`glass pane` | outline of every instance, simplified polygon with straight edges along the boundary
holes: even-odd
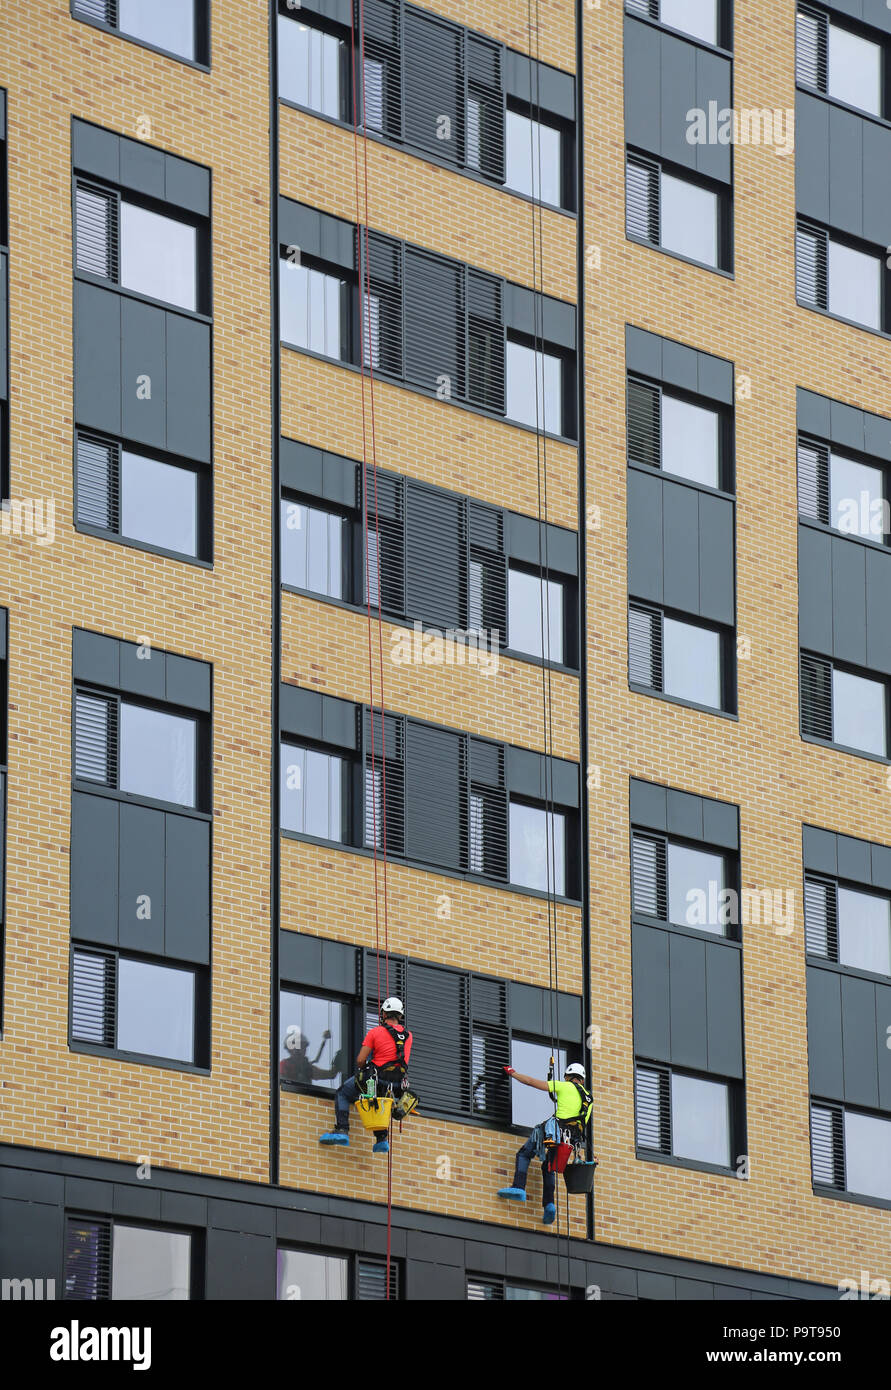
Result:
[[[197,308],[197,230],[185,223],[144,209],[122,200],[120,212],[121,220],[120,280],[122,286],[192,311]]]
[[[550,877],[553,889],[558,895],[565,896],[565,817],[560,813],[550,812],[519,803],[510,802],[510,883],[548,892]],[[548,864],[552,867],[549,877]]]
[[[838,887],[838,949],[840,964],[891,976],[891,904],[887,898]]]
[[[881,262],[878,258],[843,245],[830,239],[828,245],[828,308],[830,312],[868,327],[879,329],[881,320]]]
[[[357,124],[361,126],[363,122],[368,129],[382,132],[384,128],[384,100],[385,68],[381,61],[365,57],[363,66],[364,78],[364,93],[361,99],[364,104],[364,110],[358,114]]]
[[[505,117],[505,182],[508,187],[532,197],[539,197],[539,179],[542,201],[555,206],[561,206],[561,136],[557,129],[509,110]]]
[[[846,1184],[848,1191],[891,1201],[891,1121],[847,1111],[844,1115],[845,1143]]]
[[[539,353],[533,349],[507,340],[506,346],[506,414],[509,419],[557,434],[562,433],[562,364],[560,359],[552,355]]]
[[[282,341],[337,359],[341,358],[341,281],[335,277],[293,262],[286,257],[280,260],[280,301]]]
[[[338,1001],[283,989],[280,998],[279,1074],[282,1080],[325,1087],[335,1091],[352,1065],[347,1050],[349,1036],[347,1007]]]
[[[717,194],[662,172],[661,177],[661,230],[660,243],[664,248],[711,266],[718,266],[718,207]]]
[[[663,625],[663,689],[668,694],[717,709],[721,708],[720,635],[713,631],[665,617]]]
[[[511,1080],[512,1124],[532,1128],[553,1113],[553,1102],[548,1095]],[[517,1038],[511,1038],[511,1065],[518,1071],[526,1075],[544,1080],[547,1079],[551,1053],[549,1044],[530,1042]],[[567,1060],[565,1049],[559,1048],[555,1054],[556,1076],[560,1079],[565,1071]]]
[[[722,915],[720,895],[724,887],[724,861],[721,855],[668,843],[668,877],[669,921],[675,924],[726,934],[726,924],[721,921],[722,916],[730,915],[727,910]]]
[[[341,117],[341,42],[335,37],[321,32],[280,14],[278,20],[279,53],[278,60],[279,97],[335,119]]]
[[[887,752],[886,739],[885,690],[881,683],[833,669],[832,683],[833,742],[885,757]]]
[[[337,598],[343,598],[342,572],[343,568],[343,521],[339,516],[294,502],[283,500],[281,504],[281,530],[282,582],[316,593]]]
[[[194,33],[195,29],[194,0],[119,0],[119,27],[121,32],[150,43],[191,60],[195,59]]]
[[[719,462],[719,416],[715,411],[663,394],[662,399],[662,468],[669,473],[716,488],[720,487]]]
[[[711,44],[717,44],[717,0],[661,0],[660,17],[663,23],[682,31]]]
[[[195,806],[196,754],[196,720],[121,702],[120,788],[124,791],[188,806]]]
[[[195,978],[191,971],[119,958],[117,1014],[117,1047],[121,1050],[192,1063],[194,1059],[194,1000]]]
[[[281,828],[341,842],[343,833],[343,763],[341,758],[283,742],[281,750]]]
[[[558,663],[563,662],[563,585],[557,581],[545,580],[543,586],[540,577],[510,567],[509,574],[508,644],[513,649],[541,658],[544,648],[548,649],[548,659]],[[543,616],[542,603],[542,587],[547,595],[547,613]]]
[[[845,533],[863,536],[878,541],[882,540],[884,533],[884,491],[882,470],[832,453],[830,460],[831,524]]]
[[[729,1099],[726,1085],[672,1073],[671,1080],[672,1127],[672,1151],[675,1156],[726,1166],[731,1166],[729,1121]]]
[[[157,1301],[189,1300],[190,1294],[191,1239],[188,1234],[121,1225],[116,1223],[113,1230],[112,1287],[112,1300],[127,1299]]]
[[[828,24],[828,94],[874,115],[881,115],[881,51],[878,45],[834,24]]]
[[[122,459],[121,533],[125,537],[188,555],[197,555],[197,476],[193,471],[154,460],[123,450]]]
[[[282,1300],[348,1300],[348,1261],[342,1258],[305,1252],[279,1249],[277,1253],[277,1299]]]

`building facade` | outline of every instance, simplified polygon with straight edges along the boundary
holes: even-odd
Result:
[[[0,993],[0,1278],[51,1281],[56,1297],[379,1298],[396,1298],[835,1299],[851,1284],[886,1295],[891,1224],[891,669],[887,276],[890,10],[879,0],[733,10],[730,0],[504,1],[308,0],[44,0],[6,5],[0,20],[0,453],[2,460],[3,885]],[[587,1064],[597,1167],[593,1197],[560,1195],[558,1225],[542,1228],[536,1164],[526,1206],[500,1201],[518,1147],[548,1106],[503,1077],[505,1064],[544,1077],[550,1058]],[[390,993],[405,998],[420,1106],[381,1159],[355,1121],[348,1150],[318,1145],[366,1028]]]

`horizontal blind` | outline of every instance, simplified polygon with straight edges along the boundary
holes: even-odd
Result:
[[[100,21],[116,27],[118,23],[118,0],[74,0],[73,10],[76,15]]]
[[[627,437],[629,461],[658,468],[661,462],[661,391],[659,386],[629,377],[627,387]]]
[[[404,722],[400,717],[385,715],[382,723],[379,710],[374,712],[374,740],[372,744],[372,725],[370,711],[364,711],[364,740],[365,760],[364,783],[364,845],[401,856],[404,851],[405,798],[404,787]]]
[[[411,1032],[411,1000],[407,997],[405,963],[402,957],[388,954],[367,947],[362,954],[364,1013],[366,1031],[378,1024],[380,1007],[385,998],[395,996],[402,1000],[406,1013],[406,1025]]]
[[[465,266],[414,247],[405,246],[404,250],[405,308],[404,375],[407,380],[436,393],[439,399],[464,399],[466,383],[466,335]]]
[[[120,444],[84,433],[77,433],[77,522],[116,532],[120,530]]]
[[[637,1066],[635,1077],[636,1139],[638,1146],[667,1154],[671,1152],[671,1136],[669,1074],[666,1070]]]
[[[405,726],[405,820],[404,843],[406,856],[422,862],[453,869],[464,869],[467,865],[467,831],[465,805],[466,787],[466,737],[409,719]]]
[[[70,1216],[66,1219],[64,1260],[65,1266],[65,1301],[103,1301],[111,1298],[111,1221],[95,1220]]]
[[[471,1111],[469,1016],[468,1011],[468,979],[462,972],[408,962],[406,970],[406,1007],[410,1009],[414,1036],[411,1063],[412,1082],[417,1088],[424,1111],[433,1110],[452,1114],[469,1115]]]
[[[659,19],[659,0],[626,0],[626,9],[632,13],[655,19]]]
[[[387,1301],[387,1261],[367,1259],[359,1257],[357,1263],[357,1301]],[[399,1287],[399,1264],[391,1259],[390,1268],[389,1298],[396,1301],[400,1296]]]
[[[364,21],[363,65],[355,124],[361,126],[364,121],[367,128],[399,140],[402,134],[402,9],[401,0],[354,0],[354,31],[359,36]]]
[[[117,783],[118,739],[118,710],[116,700],[112,697],[77,691],[75,695],[75,778],[92,781],[114,788]]]
[[[824,309],[828,306],[828,236],[824,230],[799,220],[796,232],[796,296],[802,303]]]
[[[798,10],[796,18],[796,82],[823,92],[827,91],[828,79],[828,18],[824,15],[801,5]]]
[[[118,197],[108,190],[77,180],[75,192],[75,247],[77,268],[116,282],[119,277]]]
[[[368,532],[366,599],[373,607],[379,606],[389,612],[401,615],[405,613],[405,526],[404,479],[383,474],[380,470],[369,470],[366,479],[366,512]]]
[[[837,960],[838,950],[837,885],[833,882],[809,878],[805,882],[805,932],[807,953]]]
[[[503,1281],[468,1279],[467,1284],[467,1301],[504,1301],[504,1286]]]
[[[634,833],[632,840],[632,871],[633,911],[667,921],[666,841]]]
[[[629,678],[632,683],[642,685],[661,692],[663,684],[663,619],[660,611],[633,604],[629,609]]]
[[[406,511],[405,604],[407,613],[441,629],[463,629],[467,623],[466,601],[467,545],[466,503],[462,498],[432,488],[410,479],[405,484]]]
[[[846,1186],[843,1119],[843,1113],[840,1108],[811,1104],[811,1117],[812,1176],[815,1184],[844,1190]]]
[[[477,632],[482,631],[488,635],[491,650],[506,645],[507,631],[508,563],[506,553],[504,530],[504,513],[499,509],[470,501],[468,509],[469,554],[467,607],[469,628]]]
[[[466,123],[465,156],[467,166],[500,183],[504,178],[504,119],[503,52],[501,45],[479,35],[467,34],[467,57],[468,89]]]
[[[471,872],[503,880],[508,878],[508,833],[509,801],[505,778],[505,754],[502,746],[471,738],[469,749],[469,827],[468,866]]]
[[[798,503],[800,515],[828,524],[830,519],[830,453],[828,445],[800,437],[797,450],[798,470]]]
[[[505,331],[503,323],[503,283],[499,278],[468,268],[467,273],[468,345],[468,395],[471,402],[496,413],[503,414],[505,409]]]
[[[801,714],[802,732],[807,735],[831,742],[833,737],[832,698],[832,664],[826,659],[802,652],[800,660]]]
[[[116,970],[115,957],[112,953],[75,949],[72,954],[71,1011],[71,1035],[74,1040],[109,1047],[115,1046]]]
[[[402,243],[394,238],[360,227],[357,231],[357,264],[360,269],[360,297],[363,306],[361,354],[363,367],[401,377],[403,369],[403,298]]]
[[[410,5],[405,5],[403,23],[404,139],[439,158],[457,164],[463,164],[465,147],[465,83],[464,32],[459,26]]]
[[[635,157],[628,157],[626,169],[626,222],[627,234],[657,245],[660,240],[659,166],[654,162]]]
[[[472,1111],[500,1125],[510,1126],[512,1116],[511,1091],[504,1067],[510,1064],[509,987],[502,981],[473,976],[470,983],[472,1038]]]

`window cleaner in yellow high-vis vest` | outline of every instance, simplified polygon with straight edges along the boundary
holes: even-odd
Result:
[[[534,1128],[529,1138],[517,1153],[513,1184],[499,1190],[497,1195],[504,1199],[525,1202],[528,1169],[533,1157],[541,1161],[543,1189],[543,1224],[551,1224],[556,1218],[555,1190],[557,1173],[548,1168],[547,1146],[561,1141],[562,1132],[567,1132],[571,1144],[581,1143],[593,1108],[593,1099],[586,1086],[585,1068],[580,1063],[572,1063],[565,1069],[563,1081],[533,1078],[517,1072],[510,1065],[504,1068],[505,1072],[517,1082],[549,1093],[555,1098],[556,1114]]]

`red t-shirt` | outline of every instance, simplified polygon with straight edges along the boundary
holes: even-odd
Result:
[[[371,1061],[378,1067],[397,1060],[397,1050],[395,1042],[390,1032],[382,1024],[370,1029],[363,1041],[363,1045],[372,1048]],[[412,1034],[406,1030],[406,1036],[403,1053],[405,1062],[409,1060],[412,1043]]]

